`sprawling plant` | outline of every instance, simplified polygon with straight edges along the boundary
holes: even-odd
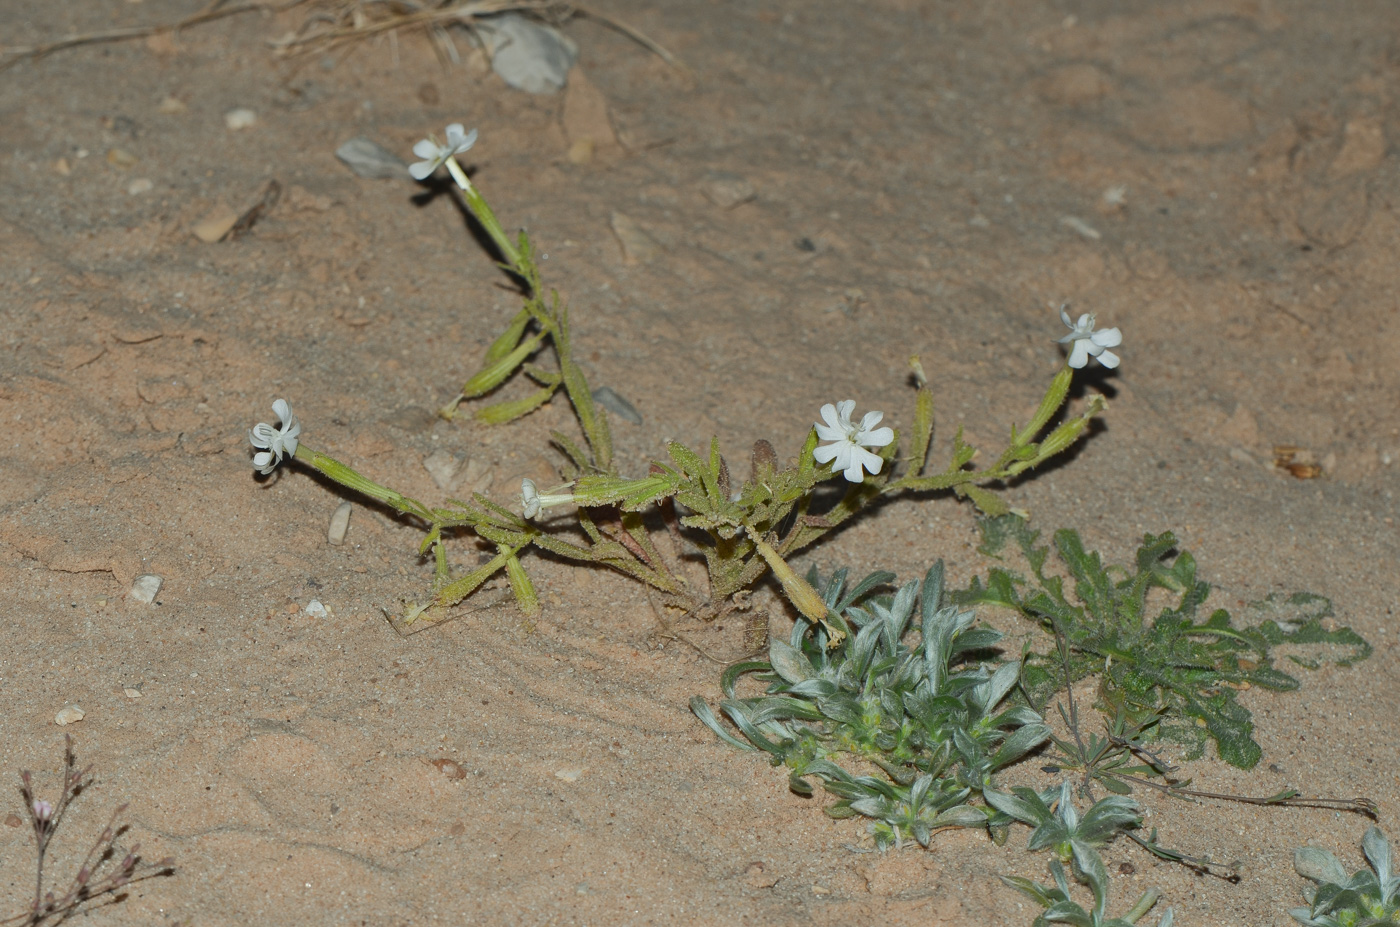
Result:
[[[625,477],[615,464],[608,416],[575,359],[568,309],[543,283],[532,243],[524,231],[512,238],[456,159],[476,142],[477,134],[454,123],[442,143],[426,138],[414,147],[413,178],[427,183],[445,166],[465,205],[487,236],[501,265],[520,289],[523,304],[487,350],[482,364],[440,414],[452,419],[462,402],[490,397],[518,374],[535,384],[526,394],[477,406],[473,417],[484,424],[502,424],[525,416],[564,392],[582,434],[552,433],[562,457],[559,487],[545,490],[525,479],[519,497],[503,504],[480,493],[436,507],[408,497],[305,445],[290,404],[280,398],[273,404],[281,424],[259,423],[250,433],[255,466],[266,475],[288,456],[421,524],[425,532],[419,553],[433,557],[436,569],[430,595],[409,605],[401,620],[438,619],[503,570],[523,612],[534,615],[540,604],[521,557],[532,546],[569,560],[609,567],[651,587],[665,605],[705,620],[745,606],[745,593],[766,573],[773,570],[806,618],[819,623],[827,618],[785,559],[814,543],[880,498],[950,490],[992,516],[1009,511],[992,487],[1036,467],[1070,447],[1105,405],[1094,395],[1080,412],[1054,424],[1069,396],[1073,371],[1095,358],[1106,367],[1117,366],[1118,329],[1097,329],[1091,313],[1073,320],[1062,310],[1068,356],[1025,427],[1012,427],[1006,449],[987,467],[972,466],[977,451],[956,434],[946,468],[929,473],[935,402],[917,358],[910,358],[916,390],[910,439],[902,451],[895,430],[880,425],[884,413],[874,411],[854,420],[854,400],[825,404],[797,455],[781,460],[769,441],[755,442],[747,480],[734,476],[715,441],[704,454],[674,441],[643,477]],[[453,574],[447,554],[446,541],[459,534],[475,535],[495,556],[463,574]],[[547,508],[574,505],[578,531],[561,532],[539,520]],[[708,575],[703,586],[688,579],[678,562],[696,547],[703,555]],[[664,525],[674,544],[657,544],[653,536]]]

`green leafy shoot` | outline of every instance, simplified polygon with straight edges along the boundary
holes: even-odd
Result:
[[[1267,614],[1287,607],[1287,618],[1267,617],[1258,624],[1237,626],[1225,609],[1203,612],[1211,587],[1196,577],[1196,562],[1188,552],[1179,551],[1173,534],[1146,535],[1131,566],[1106,565],[1098,552],[1086,551],[1076,530],[1056,531],[1053,548],[1068,577],[1046,570],[1050,549],[1036,544],[1039,535],[1013,514],[983,521],[984,552],[997,556],[1011,540],[1032,570],[1029,580],[1000,567],[991,571],[985,585],[978,580],[954,598],[959,603],[993,605],[1015,609],[1065,640],[1067,656],[1051,652],[1027,656],[1023,685],[1033,705],[1042,705],[1056,689],[1094,674],[1100,678],[1099,708],[1140,733],[1148,731],[1187,745],[1189,757],[1199,756],[1210,739],[1226,762],[1246,770],[1257,763],[1262,752],[1253,737],[1252,714],[1238,702],[1238,691],[1256,686],[1276,690],[1298,689],[1299,680],[1275,667],[1274,649],[1285,647],[1314,655],[1290,657],[1297,666],[1319,665],[1325,657],[1344,666],[1370,655],[1370,645],[1349,628],[1328,629],[1323,622],[1332,615],[1327,599],[1307,595],[1257,604],[1256,610]],[[1155,589],[1175,598],[1152,619],[1148,614],[1148,598]]]
[[[1129,722],[1120,703],[1112,715],[1104,715],[1105,734],[1082,734],[1072,685],[1064,689],[1064,700],[1057,708],[1069,737],[1051,734],[1051,742],[1058,754],[1056,763],[1043,767],[1047,772],[1074,771],[1082,774],[1079,792],[1092,800],[1095,783],[1118,795],[1130,795],[1134,786],[1143,786],[1183,800],[1212,799],[1264,806],[1277,805],[1316,807],[1359,813],[1375,819],[1378,810],[1375,802],[1367,798],[1336,799],[1304,796],[1294,789],[1285,789],[1271,796],[1255,797],[1190,789],[1190,781],[1174,778],[1177,769],[1150,748],[1148,742],[1162,711],[1135,722]],[[1128,835],[1158,857],[1192,866],[1205,873],[1217,874],[1208,858],[1195,858],[1145,842],[1134,834]],[[1062,664],[1069,658],[1061,635],[1056,640]],[[1238,880],[1234,867],[1227,867],[1226,879]]]
[[[1339,860],[1330,851],[1312,846],[1302,847],[1295,852],[1295,867],[1298,873],[1317,884],[1303,893],[1308,906],[1289,911],[1294,919],[1307,927],[1378,927],[1400,923],[1400,876],[1393,871],[1394,862],[1389,841],[1376,826],[1369,826],[1363,837],[1362,846],[1370,868],[1359,871],[1349,877]]]
[[[941,561],[929,570],[922,583],[910,582],[892,596],[875,592],[894,575],[876,572],[846,591],[846,571],[838,571],[823,585],[814,572],[809,576],[836,625],[849,631],[837,642],[822,624],[798,619],[789,640],[772,639],[767,660],[735,664],[722,675],[720,711],[733,726],[723,725],[703,698],[692,698],[691,707],[700,720],[731,745],[768,752],[772,763],[790,769],[789,786],[800,794],[812,794],[812,778],[840,800],[826,810],[834,817],[870,817],[872,834],[879,847],[898,846],[909,838],[927,847],[934,832],[947,827],[995,827],[1003,834],[1011,819],[972,802],[993,786],[993,775],[1043,743],[1050,733],[1041,716],[1028,707],[1004,705],[1019,676],[1020,662],[991,664],[981,661],[1001,637],[994,629],[973,626],[973,613],[941,605],[944,581]],[[739,698],[735,690],[740,679],[751,676],[767,686],[762,696]],[[884,775],[855,775],[838,762],[843,755],[878,768]],[[917,640],[906,641],[917,628]]]
[[[1109,878],[1101,858],[1096,852],[1088,851],[1083,858],[1083,869],[1076,863],[1076,875],[1091,888],[1094,900],[1093,908],[1086,910],[1071,898],[1070,884],[1060,860],[1052,859],[1049,866],[1053,880],[1052,886],[1017,877],[1003,876],[1001,880],[1046,908],[1032,923],[1032,927],[1046,927],[1053,923],[1063,923],[1081,927],[1133,927],[1156,903],[1160,895],[1156,889],[1150,889],[1142,894],[1130,910],[1120,917],[1110,917],[1107,912],[1109,900]],[[1161,916],[1155,927],[1173,927],[1174,912],[1169,908]]]

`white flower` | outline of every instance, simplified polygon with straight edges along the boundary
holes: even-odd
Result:
[[[474,129],[465,134],[463,124],[455,123],[446,127],[446,142],[441,146],[431,139],[423,139],[414,144],[413,153],[418,157],[424,159],[409,166],[409,173],[416,180],[425,180],[450,158],[471,148],[477,140],[478,132]]]
[[[526,519],[534,519],[542,509],[557,505],[573,503],[576,498],[570,493],[540,493],[536,483],[528,478],[523,478],[522,483],[521,499],[523,508],[523,514]]]
[[[858,483],[863,481],[865,470],[872,475],[879,474],[883,461],[879,456],[864,449],[868,447],[884,447],[894,441],[894,432],[888,427],[876,428],[884,414],[877,411],[867,412],[858,425],[852,423],[851,414],[855,406],[854,400],[845,400],[834,405],[826,403],[819,412],[826,424],[814,423],[819,440],[836,442],[818,447],[813,454],[818,463],[832,463],[833,470],[842,470],[847,481]]]
[[[1095,315],[1087,313],[1082,314],[1076,322],[1072,322],[1065,305],[1059,310],[1062,321],[1071,329],[1070,333],[1059,339],[1060,344],[1074,343],[1067,364],[1074,369],[1082,368],[1087,364],[1089,356],[1096,357],[1103,366],[1115,369],[1120,363],[1119,356],[1105,349],[1119,346],[1122,341],[1121,331],[1117,328],[1095,331]]]
[[[53,809],[51,804],[47,801],[35,799],[32,808],[35,819],[41,823],[45,823],[52,817]]]
[[[270,474],[285,455],[294,455],[298,445],[298,437],[301,431],[300,425],[286,400],[278,398],[271,407],[280,419],[281,427],[277,429],[266,423],[258,423],[249,431],[249,439],[254,448],[263,449],[253,457],[253,465],[264,475]]]

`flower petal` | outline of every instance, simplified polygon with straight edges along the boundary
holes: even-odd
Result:
[[[852,454],[853,466],[861,466],[872,475],[876,475],[881,471],[883,460],[877,455],[862,448],[854,448]]]
[[[850,418],[855,406],[855,400],[844,400],[836,404],[836,409],[839,416],[840,424],[843,428],[850,429],[852,425]]]
[[[414,155],[422,159],[433,161],[440,156],[440,147],[430,139],[422,139],[415,144],[412,150]]]
[[[1075,327],[1067,311],[1068,307],[1068,303],[1061,305],[1060,312],[1060,316],[1064,324],[1073,330]]]
[[[436,161],[420,161],[410,165],[408,169],[410,175],[414,180],[421,181],[426,179],[433,174],[438,165]]]
[[[277,430],[267,423],[257,423],[249,432],[249,442],[256,448],[269,449],[277,439]]]
[[[1094,332],[1091,336],[1094,343],[1102,347],[1115,347],[1121,345],[1122,341],[1121,331],[1117,328],[1113,328]]]
[[[1069,367],[1077,369],[1083,368],[1087,363],[1090,353],[1088,347],[1089,343],[1087,339],[1076,339],[1073,343],[1073,347],[1068,362]]]
[[[813,452],[813,458],[818,463],[828,463],[837,458],[840,454],[841,444],[819,445]]]
[[[1118,355],[1110,351],[1104,350],[1098,356],[1099,363],[1108,368],[1112,369],[1118,367],[1121,361]]]
[[[856,435],[856,443],[867,447],[885,447],[894,440],[894,431],[888,427],[883,427],[872,431],[863,430]]]

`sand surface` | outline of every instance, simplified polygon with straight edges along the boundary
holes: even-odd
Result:
[[[861,821],[832,822],[759,758],[720,744],[687,710],[691,695],[717,696],[718,664],[664,633],[644,592],[621,577],[529,557],[546,609],[529,628],[489,588],[438,628],[403,637],[384,618],[429,585],[417,529],[294,467],[256,478],[245,433],[284,396],[304,423],[303,441],[427,502],[446,497],[422,462],[437,451],[474,464],[475,487],[503,501],[552,471],[547,431],[577,427],[562,401],[503,429],[434,419],[515,309],[516,296],[469,231],[450,191],[353,176],[332,153],[357,135],[399,152],[457,120],[482,132],[465,161],[508,227],[527,226],[543,253],[546,279],[569,300],[586,374],[634,403],[643,424],[613,420],[621,469],[639,475],[671,438],[703,448],[714,434],[735,460],[759,437],[794,455],[821,404],[850,397],[907,429],[913,409],[905,358],[919,352],[939,399],[939,455],[961,420],[986,454],[1030,411],[1059,363],[1060,302],[1123,329],[1122,368],[1080,380],[1111,399],[1101,427],[1070,460],[1006,491],[1042,530],[1072,525],[1114,558],[1129,557],[1144,531],[1176,530],[1225,608],[1295,589],[1321,593],[1377,649],[1364,665],[1305,672],[1298,693],[1245,692],[1265,759],[1247,774],[1208,757],[1187,768],[1202,789],[1371,796],[1397,838],[1397,490],[1400,486],[1400,32],[1393,2],[735,1],[658,4],[610,0],[602,7],[672,49],[692,70],[684,75],[597,21],[567,26],[582,52],[567,93],[539,97],[508,89],[470,49],[450,68],[417,36],[287,60],[266,47],[306,15],[243,16],[162,39],[77,48],[0,72],[0,589],[4,589],[0,770],[31,768],[51,791],[65,731],[101,780],[62,824],[51,866],[64,875],[116,803],[129,801],[127,841],[178,866],[83,924],[885,924],[1028,925],[1034,910],[996,875],[1045,876],[1045,857],[971,833],[942,833],[930,851],[864,852]],[[1164,843],[1242,865],[1239,885],[1196,876],[1123,845],[1108,850],[1121,898],[1156,884],[1184,925],[1285,925],[1300,888],[1291,852],[1312,841],[1359,867],[1363,819],[1330,811],[1193,805],[1146,797]],[[888,504],[800,557],[797,564],[919,574],[940,557],[959,586],[987,569],[970,507],[944,496]],[[200,3],[7,0],[0,9],[0,41],[10,44],[189,15]],[[32,879],[30,831],[0,826],[0,915],[24,906]],[[275,178],[283,197],[237,241],[205,244],[191,230],[218,209],[239,209]],[[692,630],[692,641],[720,655],[743,652],[742,621]],[[1274,445],[1297,445],[1323,475],[1302,480],[1272,466]],[[326,544],[327,521],[346,498],[355,503],[345,546]],[[151,605],[127,595],[141,574],[164,577]],[[240,107],[257,121],[233,132],[224,116]],[[475,564],[479,550],[457,542],[454,566]],[[73,703],[86,717],[58,728],[55,713]],[[21,812],[17,788],[6,792],[0,815]],[[1050,784],[1032,760],[1021,781]]]

